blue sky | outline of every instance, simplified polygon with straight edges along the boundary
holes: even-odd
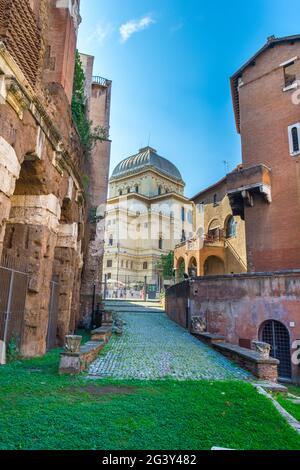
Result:
[[[248,2],[233,0],[226,1],[178,0],[81,0],[81,13],[83,20],[80,28],[79,47],[81,52],[95,55],[95,74],[113,80],[111,124],[112,151],[111,170],[121,160],[137,152],[139,148],[147,145],[150,137],[150,145],[157,149],[159,154],[171,160],[180,170],[186,183],[186,195],[191,196],[223,177],[227,166],[231,170],[241,161],[240,140],[235,128],[229,85],[229,77],[264,44],[269,35],[283,36],[300,33],[299,19],[300,15],[300,0],[291,0],[287,3],[282,0],[252,0]]]

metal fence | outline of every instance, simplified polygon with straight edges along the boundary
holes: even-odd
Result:
[[[20,346],[22,339],[24,320],[25,307],[28,284],[28,275],[26,271],[26,265],[20,260],[7,256],[3,256],[0,265],[0,340],[4,341],[8,345],[10,341],[14,340],[17,346]]]
[[[161,288],[158,281],[149,280],[144,276],[121,275],[116,279],[112,279],[106,278],[102,284],[102,290],[101,294],[104,299],[138,300],[155,299],[159,299],[159,296]]]

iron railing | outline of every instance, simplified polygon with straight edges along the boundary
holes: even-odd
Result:
[[[25,263],[17,259],[7,256],[2,258],[0,265],[0,340],[8,344],[13,340],[19,348],[22,340],[25,311],[25,307],[29,278],[26,269]]]
[[[111,82],[107,79],[99,76],[93,76],[92,79],[93,83],[95,83],[102,86],[107,87],[108,87]]]

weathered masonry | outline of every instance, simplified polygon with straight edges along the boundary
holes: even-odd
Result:
[[[250,273],[222,276],[213,276],[196,278],[177,285],[168,290],[166,310],[170,318],[185,328],[191,328],[192,317],[200,317],[204,331],[224,337],[227,342],[250,349],[252,340],[264,341],[277,348],[278,358],[281,362],[279,368],[279,377],[285,379],[292,379],[300,383],[300,367],[292,363],[293,345],[300,337],[299,311],[300,307],[300,270],[288,272],[260,273]]]
[[[3,269],[25,273],[28,281],[24,309],[10,301],[10,292],[14,292],[13,280],[9,286],[0,285],[0,340],[3,340],[3,323],[17,314],[22,320],[18,329],[12,329],[6,326],[6,341],[17,340],[24,356],[43,355],[47,348],[62,342],[66,334],[73,332],[80,317],[80,290],[84,251],[84,241],[87,223],[87,211],[82,175],[87,172],[85,160],[79,135],[72,121],[71,106],[77,32],[80,21],[79,0],[0,0],[0,253]]]

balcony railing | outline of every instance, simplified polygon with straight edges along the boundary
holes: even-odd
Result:
[[[95,83],[104,87],[108,87],[111,82],[107,79],[99,76],[93,76],[92,79],[93,83]]]

